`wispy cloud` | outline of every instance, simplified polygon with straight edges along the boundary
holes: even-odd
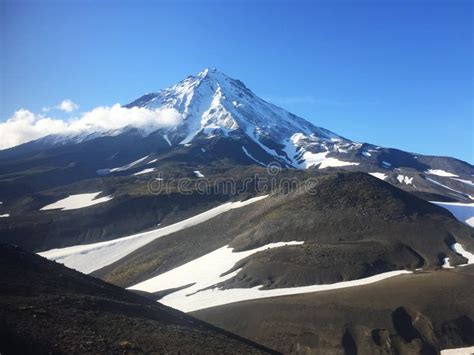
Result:
[[[53,134],[69,134],[71,135],[89,132],[102,132],[118,130],[128,126],[135,127],[150,132],[160,128],[173,126],[178,124],[181,120],[181,115],[176,110],[167,108],[152,110],[137,107],[129,108],[125,108],[118,104],[111,106],[104,106],[98,107],[90,111],[82,113],[77,117],[67,120],[50,117],[45,114],[36,114],[26,109],[21,109],[15,112],[13,116],[6,121],[0,124],[0,149],[5,149],[33,140]]]
[[[57,105],[50,107],[45,107],[41,110],[44,112],[48,112],[52,110],[59,110],[65,112],[70,113],[79,109],[79,106],[71,100],[69,99],[64,99],[62,102]]]
[[[73,102],[69,99],[66,99],[62,101],[57,107],[59,109],[66,112],[71,112],[76,110],[80,107],[78,105]]]

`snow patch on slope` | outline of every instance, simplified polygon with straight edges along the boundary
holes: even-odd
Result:
[[[474,346],[470,346],[472,347],[456,348],[441,350],[440,354],[443,355],[470,355],[474,354]]]
[[[474,182],[473,182],[469,180],[462,179],[456,178],[452,178],[450,179],[455,180],[461,182],[470,186],[474,186]]]
[[[100,192],[71,195],[64,199],[58,201],[52,204],[46,206],[40,209],[42,211],[59,209],[64,211],[67,210],[71,210],[89,207],[95,205],[103,203],[111,200],[113,196],[107,196],[96,199],[96,197],[102,193],[100,190]]]
[[[324,151],[318,152],[313,152],[308,150],[309,146],[316,144],[315,142],[316,138],[312,138],[307,136],[302,133],[294,133],[289,140],[284,141],[284,147],[283,149],[292,162],[292,165],[297,168],[301,168],[305,169],[310,167],[319,165],[318,168],[322,169],[330,167],[337,167],[353,165],[358,165],[360,163],[343,161],[332,157],[327,156],[330,152],[326,146]],[[317,138],[318,143],[324,147],[324,144],[320,143],[321,139]],[[337,151],[339,147],[335,147]]]
[[[449,258],[450,257],[446,257],[443,259],[443,263],[442,268],[449,269],[455,268],[454,267],[450,265]]]
[[[135,176],[141,175],[153,172],[157,169],[154,168],[149,168],[145,169],[133,174]]]
[[[397,178],[400,184],[405,183],[407,185],[411,185],[413,181],[413,177],[410,178],[410,177],[402,175],[398,175]]]
[[[86,273],[90,273],[119,260],[134,251],[158,238],[193,226],[202,223],[223,213],[234,209],[243,207],[261,200],[269,195],[264,196],[260,196],[243,201],[233,202],[229,202],[187,219],[169,226],[141,233],[108,241],[84,245],[80,245],[49,250],[38,254],[49,259],[54,260],[76,270]]]
[[[229,279],[237,274],[238,270],[228,274],[222,275],[232,268],[238,262],[251,255],[261,251],[279,247],[303,244],[305,242],[294,241],[290,242],[285,242],[271,243],[261,247],[246,251],[238,252],[233,252],[232,248],[225,246],[187,263],[172,270],[130,287],[130,289],[141,290],[149,292],[154,292],[174,288],[179,288],[186,285],[194,284],[191,286],[173,293],[159,300],[160,302],[168,305],[173,304],[173,307],[180,309],[186,308],[186,304],[192,299],[192,303],[201,302],[204,309],[210,300],[200,298],[206,292],[202,290]]]
[[[144,157],[134,161],[130,163],[120,167],[109,169],[108,168],[109,172],[118,172],[125,171],[131,169],[135,167],[139,164],[145,161],[149,156],[150,155],[148,155]]]
[[[353,162],[342,161],[335,158],[329,157],[327,158],[325,158],[321,163],[318,168],[321,169],[323,169],[329,167],[337,167],[355,165],[359,165],[359,163]]]
[[[172,146],[172,144],[170,140],[169,139],[167,134],[164,134],[163,137],[170,147]]]
[[[185,286],[193,283],[193,285],[169,294],[161,298],[159,302],[185,312],[190,312],[205,308],[243,301],[271,297],[324,291],[364,285],[376,282],[399,275],[411,273],[410,271],[400,270],[388,272],[357,280],[346,281],[330,284],[262,290],[262,285],[251,288],[220,289],[216,287],[210,288],[216,284],[234,277],[240,270],[221,276],[228,271],[240,260],[257,252],[270,248],[301,244],[304,242],[287,242],[273,243],[252,250],[234,253],[232,248],[226,246],[187,263],[181,266],[131,287],[130,289],[152,292]]]
[[[443,177],[457,177],[459,176],[452,173],[439,169],[430,169],[425,172],[425,173],[433,175],[435,175]]]
[[[461,244],[457,243],[454,243],[451,247],[453,251],[462,256],[468,260],[466,264],[458,265],[460,266],[464,266],[474,264],[474,254],[471,253],[467,251],[463,248]]]
[[[382,180],[386,180],[388,176],[386,174],[377,172],[373,172],[369,173],[369,174],[377,178]]]

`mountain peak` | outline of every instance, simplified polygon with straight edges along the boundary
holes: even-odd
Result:
[[[195,76],[191,76],[191,78],[194,78],[198,80],[202,80],[207,79],[218,82],[222,82],[235,81],[235,80],[231,78],[226,74],[220,71],[214,67],[210,68],[206,68],[197,73]]]
[[[182,122],[179,126],[168,129],[169,136],[173,144],[189,144],[197,137],[207,137],[235,135],[245,135],[266,151],[279,156],[274,149],[267,146],[261,142],[272,141],[277,145],[290,146],[289,152],[283,153],[283,159],[294,166],[298,165],[293,158],[299,146],[305,142],[309,144],[318,144],[322,140],[327,141],[343,139],[340,136],[321,128],[315,126],[309,122],[286,111],[258,97],[241,81],[230,77],[214,68],[206,68],[195,75],[192,75],[172,86],[155,93],[143,96],[126,107],[138,106],[153,109],[160,109],[164,108],[176,110],[182,116]],[[299,137],[297,142],[290,138],[296,135]],[[286,156],[291,153],[291,157]]]
[[[214,67],[210,68],[206,68],[200,71],[197,75],[197,77],[202,77],[200,78],[206,77],[211,74],[217,73],[222,74],[224,74],[219,72],[218,72],[216,68]]]

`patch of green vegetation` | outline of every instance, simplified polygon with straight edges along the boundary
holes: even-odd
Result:
[[[149,255],[139,258],[135,258],[131,260],[126,263],[119,266],[111,272],[104,277],[104,281],[106,281],[122,287],[129,286],[132,280],[136,279],[136,278],[147,274],[158,268],[162,264],[162,260],[153,255]]]

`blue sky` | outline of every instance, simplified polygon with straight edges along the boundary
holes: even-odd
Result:
[[[352,139],[426,154],[449,155],[474,163],[473,98],[473,6],[471,1],[448,0],[444,1],[395,0],[351,1],[130,1],[46,1],[0,0],[0,122],[7,119],[22,107],[38,113],[45,106],[50,107],[67,98],[78,104],[83,111],[102,105],[125,104],[147,92],[157,91],[207,67],[215,67],[233,77],[241,79],[257,94],[321,126]]]

